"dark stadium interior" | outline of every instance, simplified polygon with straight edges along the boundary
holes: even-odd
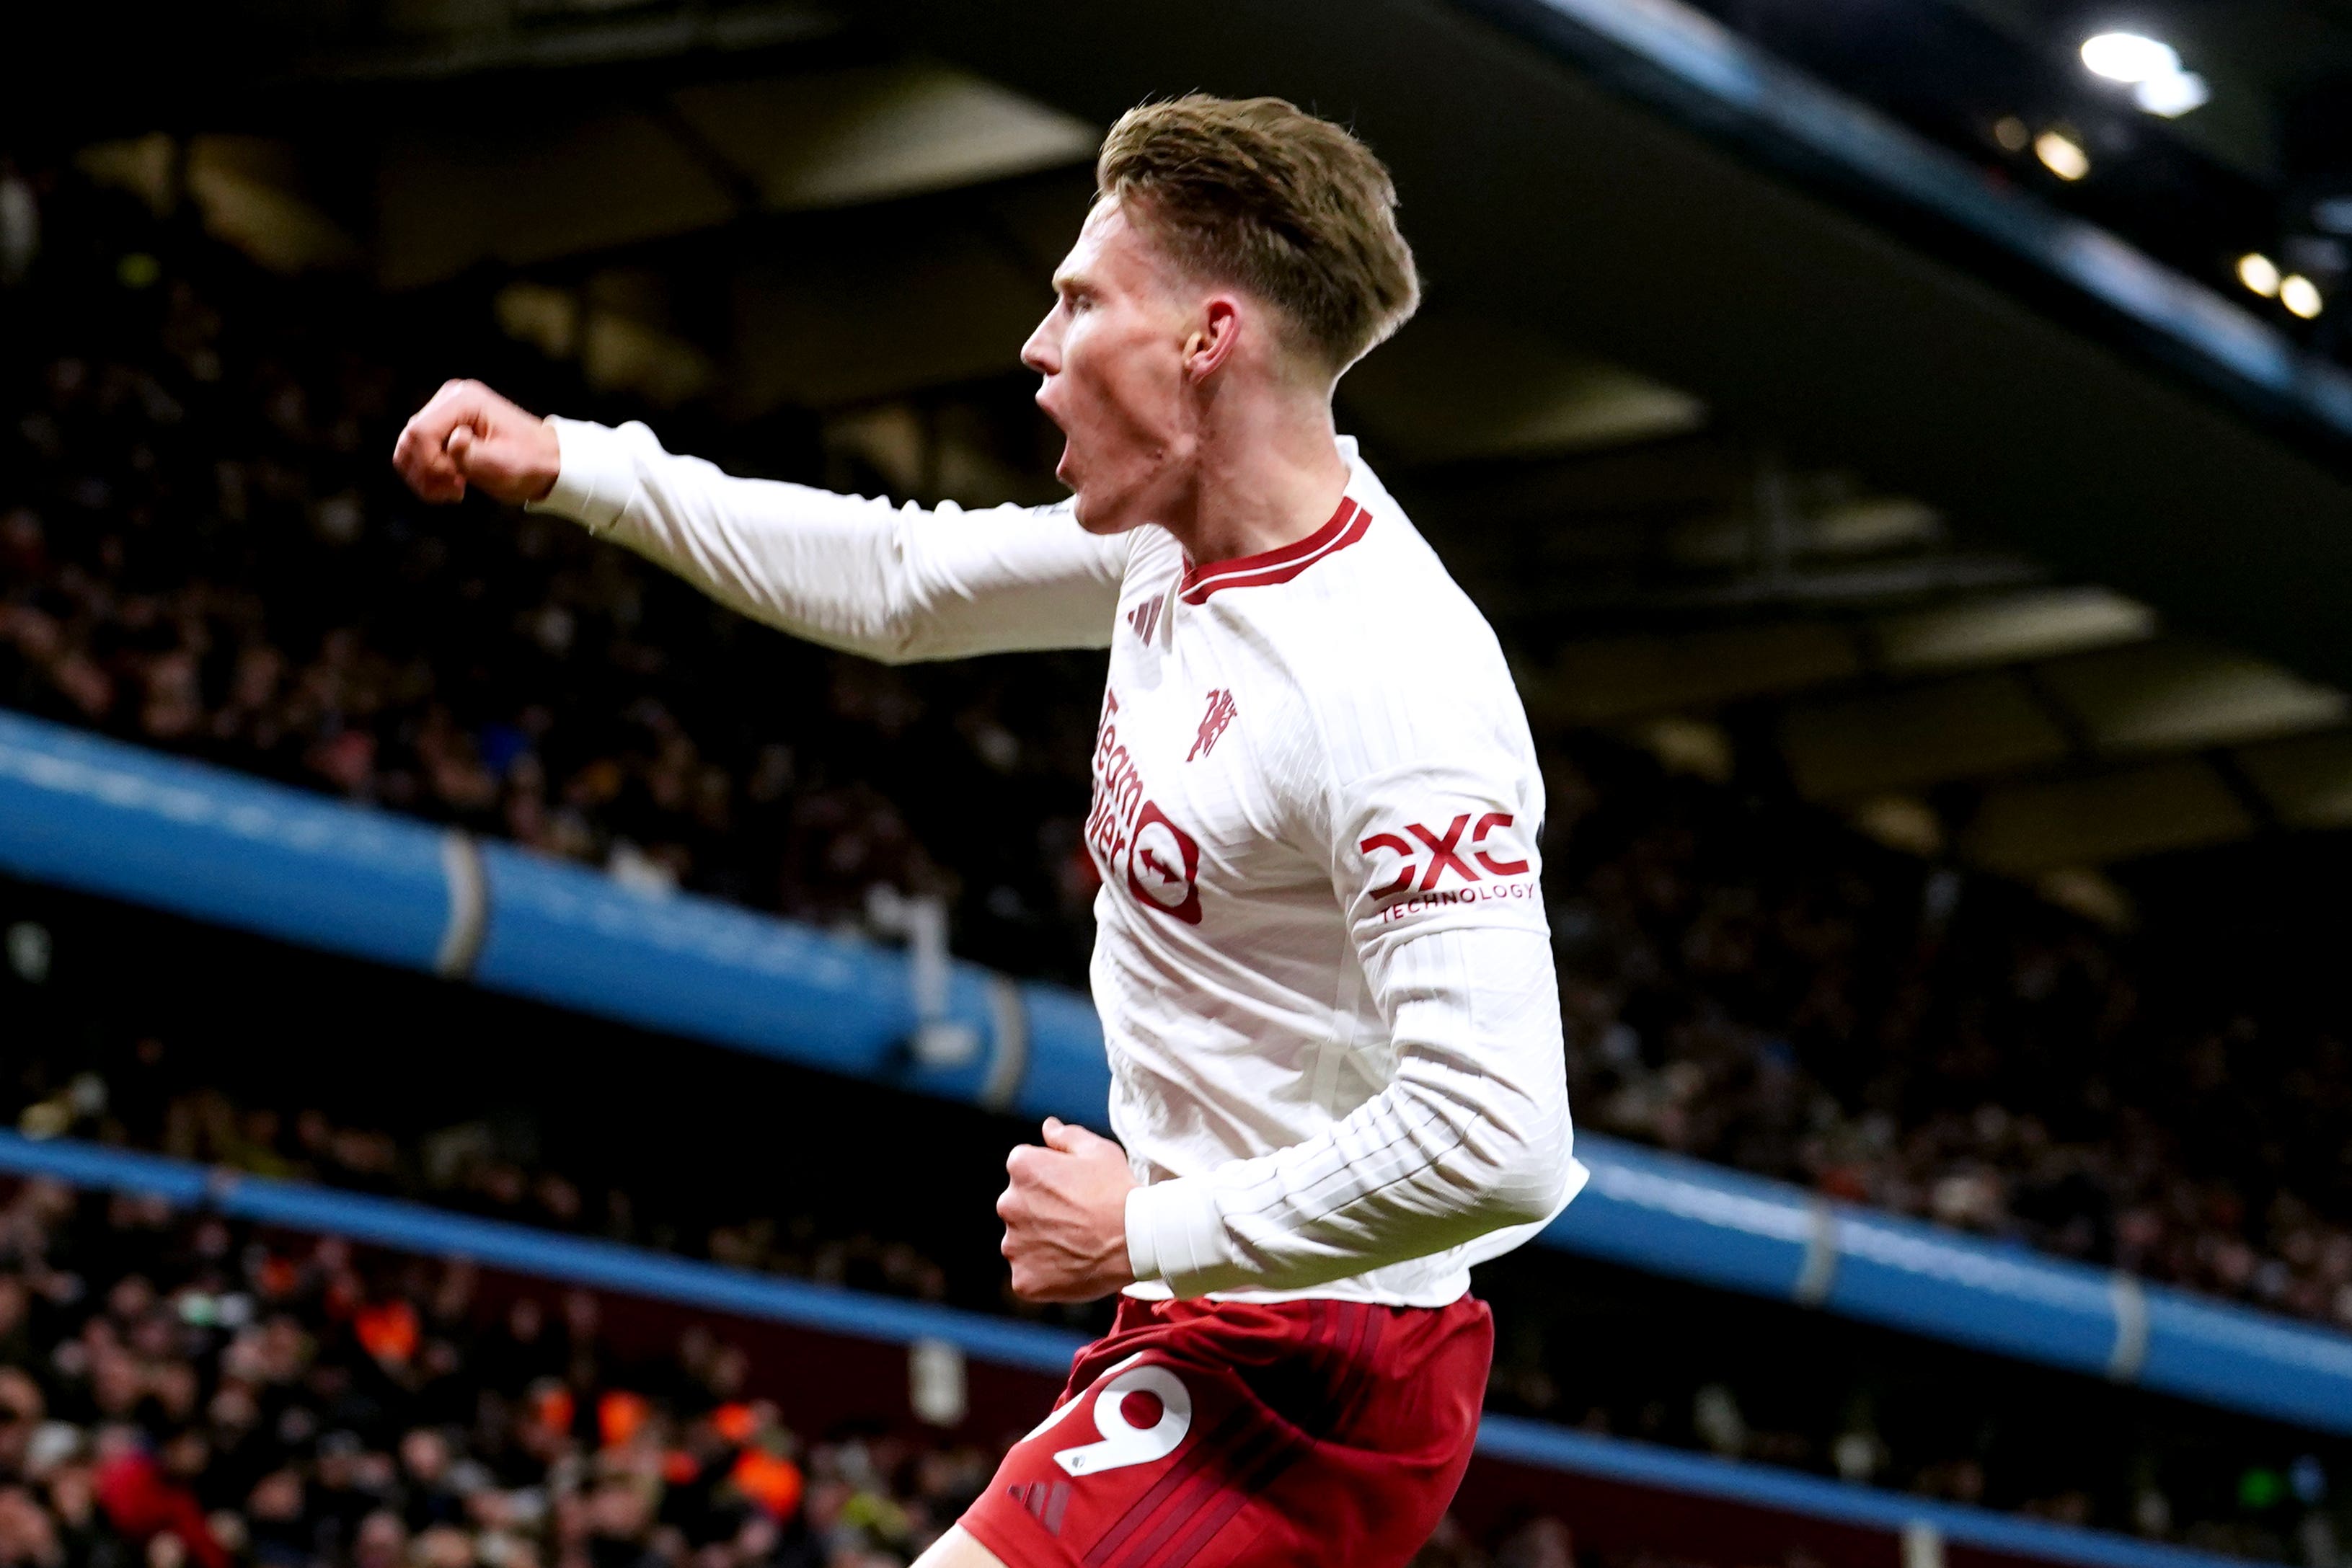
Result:
[[[1087,197],[1098,125],[1147,91],[1271,87],[1351,120],[1395,166],[1432,285],[1424,317],[1342,385],[1341,417],[1505,639],[1545,758],[1549,904],[1579,1125],[1993,1240],[2352,1333],[2352,1008],[2339,981],[2352,852],[2351,449],[2305,392],[2258,386],[1959,223],[1719,107],[1533,0],[1178,6],[511,3],[247,4],[215,14],[95,4],[59,19],[80,41],[1,62],[0,180],[32,209],[0,212],[0,706],[677,890],[856,935],[877,887],[946,899],[955,955],[1024,978],[1084,985],[1096,874],[1080,844],[1101,661],[1073,653],[892,670],[762,631],[560,519],[411,501],[384,462],[402,421],[445,375],[478,376],[539,411],[630,420],[731,470],[919,501],[1052,500],[1055,442],[1012,361]],[[997,1442],[793,1416],[789,1371],[749,1406],[708,1343],[675,1365],[669,1317],[615,1350],[582,1317],[566,1366],[504,1343],[505,1281],[462,1304],[429,1267],[29,1182],[0,1218],[0,1568],[873,1568],[904,1562],[984,1479]],[[1108,1312],[1014,1301],[984,1207],[1024,1122],[18,881],[0,881],[0,1113],[20,1130],[382,1194],[743,1269],[1094,1332]],[[1528,1250],[1479,1271],[1499,1324],[1493,1411],[2217,1553],[2336,1568],[2352,1528],[2347,1439],[1558,1252]],[[2273,249],[2334,290],[2352,271],[2316,214],[2342,183],[2352,16],[2321,1],[2176,9],[2219,112],[2152,119],[2074,68],[2081,6],[1936,0],[1918,20],[1864,6],[1698,0],[1728,39],[1880,111],[1993,191],[2088,223],[2245,311],[2311,364],[2348,361],[2342,308],[2307,322],[2232,288],[2242,253]],[[1423,1568],[1569,1568],[1573,1523],[1514,1507],[1442,1531]],[[2095,176],[2060,179],[2002,124],[2079,133]],[[185,1303],[274,1300],[249,1333]],[[424,1313],[424,1344],[387,1357],[369,1335]],[[1663,1568],[1673,1557],[1585,1548],[1586,1568]],[[364,1414],[293,1417],[300,1383]],[[310,1370],[233,1371],[301,1341]],[[877,1126],[920,1159],[874,1158]]]

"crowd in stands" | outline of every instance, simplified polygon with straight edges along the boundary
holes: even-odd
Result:
[[[90,1195],[34,1181],[0,1190],[0,1566],[33,1568],[902,1568],[962,1511],[995,1469],[995,1448],[894,1432],[885,1413],[850,1431],[795,1432],[790,1375],[757,1386],[745,1351],[696,1323],[664,1358],[623,1355],[602,1330],[596,1298],[551,1290],[487,1303],[470,1265],[361,1256],[341,1241],[260,1233],[213,1216],[175,1214],[157,1199]],[[1450,1526],[1428,1568],[1574,1568],[1564,1530],[1539,1520],[1511,1531],[1494,1555]]]
[[[30,1182],[0,1212],[0,1562],[13,1568],[878,1568],[905,1562],[958,1514],[992,1469],[993,1454],[946,1446],[922,1452],[887,1439],[808,1443],[745,1385],[744,1354],[705,1332],[688,1333],[674,1358],[652,1364],[618,1360],[600,1339],[593,1297],[520,1296],[501,1313],[483,1310],[467,1265],[391,1263],[364,1269],[343,1243],[257,1236],[214,1217],[176,1217],[158,1200],[84,1195]]]
[[[534,354],[488,332],[469,335],[426,369],[415,318],[354,283],[276,279],[177,222],[59,175],[46,193],[41,257],[20,286],[0,291],[9,351],[0,371],[0,704],[606,866],[648,886],[680,885],[815,921],[856,918],[875,883],[953,899],[965,949],[1074,977],[1082,974],[1092,874],[1077,845],[1099,674],[1083,660],[996,661],[898,673],[760,630],[564,520],[420,505],[397,486],[387,459],[403,418],[455,367],[583,413],[599,402]],[[854,469],[829,474],[816,444],[770,429],[758,448],[778,477],[857,483]]]
[[[2049,1443],[2030,1400],[2010,1409],[1938,1393],[1932,1377],[1895,1395],[1878,1387],[1882,1373],[1820,1357],[1806,1374],[1807,1396],[1790,1404],[1777,1358],[1762,1361],[1663,1353],[1631,1379],[1597,1375],[1588,1337],[1557,1313],[1580,1292],[1576,1283],[1535,1276],[1491,1279],[1500,1338],[1489,1406],[1604,1432],[2260,1559],[2336,1568],[2338,1531],[2331,1478],[2347,1458],[2324,1445],[2272,1433],[2182,1441],[2196,1418],[2127,1416],[2090,1447]],[[744,1194],[703,1191],[700,1207],[676,1199],[667,1209],[635,1192],[575,1176],[502,1148],[478,1121],[432,1131],[336,1119],[316,1108],[199,1086],[141,1106],[116,1089],[152,1071],[159,1042],[149,1040],[102,1074],[84,1049],[20,1078],[47,1091],[0,1101],[33,1133],[134,1145],[233,1169],[418,1200],[509,1222],[669,1249],[737,1267],[882,1293],[997,1311],[1017,1310],[994,1258],[966,1258],[960,1271],[907,1240],[845,1225],[816,1195],[792,1193],[789,1222],[743,1211]],[[1484,1548],[1453,1531],[1431,1562],[1476,1568]],[[1071,1328],[1099,1330],[1100,1316],[1049,1308]],[[803,1088],[813,1120],[830,1115],[817,1085]],[[772,1208],[779,1192],[750,1200]]]
[[[605,412],[562,372],[484,332],[424,351],[415,319],[354,284],[274,279],[173,217],[54,172],[37,177],[41,243],[0,296],[0,704],[316,789],[468,826],[653,885],[679,885],[807,919],[853,920],[876,883],[950,898],[961,951],[1023,971],[1074,977],[1083,967],[1094,875],[1077,843],[1099,673],[1080,658],[890,671],[765,633],[563,522],[414,504],[384,461],[402,415],[450,368],[476,371],[551,407]],[[2326,1020],[2254,999],[2180,1007],[2125,940],[2006,886],[1895,856],[1780,794],[1683,778],[1596,737],[1547,736],[1552,915],[1560,953],[1573,1100],[1583,1124],[1910,1214],[2352,1327],[2352,1055]],[[187,1153],[237,1163],[292,1161],[326,1176],[595,1231],[613,1228],[609,1200],[552,1172],[457,1155],[433,1163],[383,1134],[304,1118],[302,1109],[192,1103],[180,1113]],[[730,1262],[809,1270],[919,1296],[945,1290],[933,1263],[887,1244],[758,1234],[730,1222],[679,1244]],[[769,472],[845,486],[859,478],[814,439],[760,447]]]
[[[701,1193],[698,1206],[671,1212],[631,1191],[517,1152],[487,1120],[468,1120],[427,1129],[400,1130],[336,1119],[316,1106],[242,1100],[212,1084],[174,1092],[143,1114],[122,1104],[109,1076],[84,1059],[56,1071],[23,1060],[11,1064],[42,1092],[16,1096],[15,1124],[33,1135],[126,1145],[216,1167],[413,1200],[518,1225],[673,1250],[731,1266],[915,1300],[1036,1313],[1013,1298],[991,1247],[985,1277],[952,1277],[943,1263],[902,1239],[879,1237],[804,1207],[779,1219],[775,1191]],[[164,1043],[150,1037],[132,1045],[133,1073],[162,1059]]]
[[[876,883],[952,899],[959,950],[1034,975],[1082,973],[1095,874],[1077,841],[1098,674],[1082,658],[889,670],[754,629],[643,563],[555,519],[422,507],[400,492],[384,458],[402,415],[453,362],[476,365],[568,408],[590,400],[544,362],[484,331],[426,355],[411,322],[354,285],[287,283],[186,227],[60,173],[44,184],[40,253],[0,301],[14,344],[0,386],[11,416],[0,429],[0,704],[496,834],[653,884],[680,884],[809,919],[853,920]],[[2340,1035],[2256,1008],[2156,1007],[2126,944],[2015,890],[1894,855],[1792,801],[1659,774],[1590,737],[1551,737],[1550,891],[1574,1053],[1572,1099],[1587,1124],[1896,1209],[2315,1319],[2352,1326],[2352,1163],[2341,1158],[2352,1063]],[[850,484],[847,476],[809,443],[793,476]]]
[[[2324,1014],[2315,1020],[2293,998],[2214,993],[2205,976],[2166,974],[2088,922],[1990,878],[1962,878],[1877,846],[1831,819],[1660,771],[1623,752],[1591,744],[1553,757],[1553,825],[1568,850],[1551,866],[1570,1050],[1571,1097],[1581,1123],[1832,1194],[2352,1330],[2352,1052]]]

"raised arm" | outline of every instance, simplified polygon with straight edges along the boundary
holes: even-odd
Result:
[[[1087,535],[1064,507],[921,510],[788,484],[729,476],[707,462],[667,453],[642,423],[613,428],[562,419],[539,420],[475,382],[452,382],[409,423],[394,461],[420,497],[453,501],[471,484],[501,499],[566,516],[675,571],[730,607],[806,639],[891,663],[1007,651],[1108,645],[1129,541]]]

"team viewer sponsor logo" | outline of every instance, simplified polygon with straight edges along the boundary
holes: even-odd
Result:
[[[1135,826],[1128,867],[1128,883],[1130,892],[1146,904],[1189,924],[1198,924],[1202,916],[1197,881],[1199,852],[1196,841],[1167,818],[1152,801],[1144,801]]]
[[[1492,811],[1478,815],[1461,812],[1441,825],[1413,821],[1395,831],[1376,831],[1360,841],[1359,849],[1378,867],[1387,865],[1390,879],[1371,889],[1370,896],[1381,904],[1382,919],[1394,919],[1438,906],[1536,896],[1530,861],[1516,851],[1512,813]]]
[[[1085,832],[1087,843],[1107,882],[1120,885],[1143,907],[1190,925],[1200,924],[1202,915],[1198,882],[1200,851],[1196,841],[1150,800],[1133,757],[1118,738],[1116,718],[1118,706],[1115,694],[1108,692],[1094,761],[1094,797]]]

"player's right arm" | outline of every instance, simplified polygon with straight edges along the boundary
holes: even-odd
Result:
[[[902,662],[1009,651],[1108,645],[1129,548],[1127,537],[1097,538],[1082,530],[1066,507],[923,510],[780,482],[731,477],[706,461],[667,453],[644,424],[604,425],[533,416],[477,382],[451,382],[408,423],[394,452],[395,467],[424,499],[454,502],[471,486],[505,501],[566,516],[669,569],[740,612],[814,642],[887,661]]]

